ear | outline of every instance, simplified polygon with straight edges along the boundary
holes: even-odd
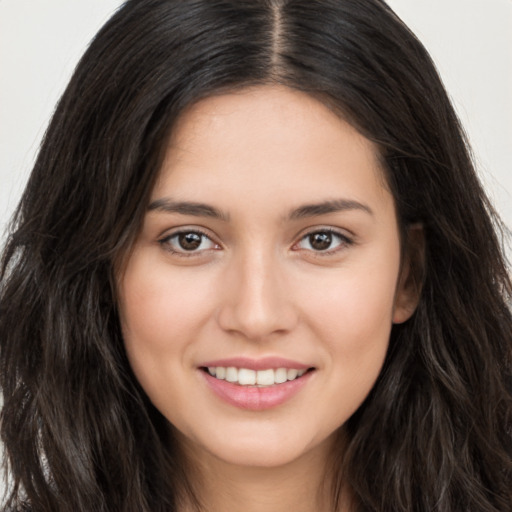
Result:
[[[422,224],[413,224],[407,228],[404,255],[399,278],[395,295],[393,317],[392,321],[396,324],[402,323],[408,320],[414,313],[418,305],[422,290],[425,267],[425,236]]]

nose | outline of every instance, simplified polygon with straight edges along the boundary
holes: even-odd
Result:
[[[223,279],[222,301],[218,314],[218,321],[221,328],[228,332],[238,334],[249,340],[260,341],[267,339],[273,335],[284,334],[293,330],[298,320],[298,312],[293,300],[293,296],[288,288],[282,267],[274,258],[260,250],[258,254],[242,257],[232,262]]]

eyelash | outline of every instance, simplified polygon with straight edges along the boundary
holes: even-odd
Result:
[[[165,236],[158,241],[163,248],[170,253],[179,257],[191,257],[198,256],[206,251],[217,250],[221,247],[208,234],[196,228],[192,229],[182,230]],[[316,256],[321,257],[332,255],[340,251],[345,247],[352,245],[354,241],[346,235],[338,231],[331,228],[317,228],[306,233],[292,246],[292,250],[296,251],[305,250],[310,252]],[[172,240],[175,239],[179,244],[178,238],[184,235],[198,235],[201,239],[199,247],[204,243],[205,239],[210,241],[215,247],[199,250],[192,250],[188,251],[183,248],[177,250],[172,248]],[[310,237],[319,234],[326,234],[331,237],[330,244],[331,246],[335,237],[340,241],[334,249],[319,250],[300,248],[299,245]]]
[[[221,246],[212,240],[211,236],[197,228],[192,229],[182,230],[165,236],[158,241],[163,248],[170,253],[179,257],[193,257],[203,253],[205,251],[216,250]],[[193,250],[188,251],[182,248],[179,250],[173,249],[172,244],[172,240],[174,239],[178,240],[179,237],[184,235],[198,235],[201,239],[200,245],[203,244],[205,239],[210,241],[215,247],[204,249],[199,251]]]
[[[292,250],[306,250],[312,253],[316,257],[320,257],[329,256],[337,253],[345,247],[352,245],[355,242],[345,234],[337,230],[330,228],[315,228],[302,236],[298,242],[294,244]],[[310,237],[319,234],[328,234],[331,238],[330,246],[334,242],[334,238],[340,240],[336,247],[332,249],[321,250],[294,248]]]

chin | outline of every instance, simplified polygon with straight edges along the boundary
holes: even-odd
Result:
[[[323,458],[326,454],[331,452],[335,434],[333,434],[326,439],[320,440],[314,437],[304,435],[291,429],[285,431],[273,432],[265,429],[257,434],[249,429],[246,431],[227,435],[223,435],[218,432],[212,434],[207,440],[191,439],[184,440],[189,449],[200,458],[207,454],[224,463],[232,466],[256,468],[276,468],[285,466],[305,457],[315,457],[317,453]]]

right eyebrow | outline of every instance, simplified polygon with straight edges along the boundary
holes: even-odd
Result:
[[[213,218],[225,221],[229,221],[229,215],[208,204],[188,201],[174,201],[169,198],[161,198],[151,202],[148,207],[148,211],[157,211],[169,213],[178,213],[184,215]]]

